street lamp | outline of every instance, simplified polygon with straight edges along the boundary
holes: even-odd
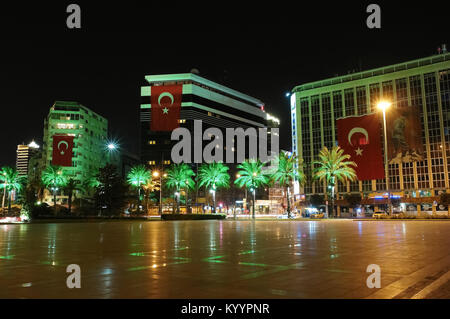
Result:
[[[105,148],[108,154],[108,163],[111,164],[111,155],[117,151],[118,151],[119,147],[118,143],[112,140],[108,141],[107,142]]]
[[[388,194],[388,210],[390,216],[392,214],[391,205],[389,186],[389,182],[388,161],[387,157],[388,151],[387,135],[386,118],[386,111],[391,105],[391,103],[387,101],[379,101],[377,104],[377,108],[381,110],[383,114],[383,118],[384,138],[384,156],[385,170],[386,186],[386,190]]]

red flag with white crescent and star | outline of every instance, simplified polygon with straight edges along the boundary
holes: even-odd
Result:
[[[172,85],[168,86],[151,86],[151,131],[171,131],[179,127],[179,120],[181,108],[182,92],[182,85]]]
[[[62,135],[54,135],[53,138],[52,164],[55,165],[67,167],[72,166],[73,149],[74,143],[73,144],[74,136]]]
[[[338,143],[345,153],[351,156],[350,160],[355,162],[357,166],[355,169],[358,179],[359,180],[383,179],[385,176],[383,160],[381,138],[382,140],[380,119],[377,113],[367,115],[342,118],[336,121],[338,137]]]

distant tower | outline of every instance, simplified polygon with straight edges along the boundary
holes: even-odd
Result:
[[[36,144],[34,140],[30,143],[31,144],[25,145],[22,144],[17,146],[16,168],[18,172],[19,176],[28,176],[28,169],[29,163],[31,158],[38,154],[40,152],[40,148],[38,144]]]

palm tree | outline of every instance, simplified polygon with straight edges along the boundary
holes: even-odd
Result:
[[[344,154],[344,150],[338,146],[334,146],[330,151],[327,147],[323,147],[318,156],[319,160],[313,162],[313,165],[317,165],[313,171],[315,179],[326,182],[327,188],[331,188],[332,214],[334,217],[334,193],[336,181],[346,182],[347,181],[353,181],[357,179],[356,173],[354,168],[358,165],[352,161],[347,161],[350,159],[350,155]]]
[[[129,184],[133,187],[136,187],[138,190],[138,211],[140,211],[141,195],[141,191],[142,185],[144,185],[148,183],[149,179],[151,179],[151,174],[149,170],[144,166],[146,165],[139,165],[132,167],[130,171],[127,176],[127,180]]]
[[[216,213],[216,198],[215,194],[217,189],[222,187],[229,188],[230,181],[230,177],[228,173],[229,167],[221,163],[212,162],[208,164],[202,164],[199,170],[199,176],[198,174],[199,182],[199,187],[204,186],[207,188],[211,188],[210,190],[213,195],[213,213]]]
[[[1,171],[0,172],[0,181],[2,181],[3,194],[2,205],[2,210],[4,209],[4,205],[6,197],[7,186],[6,173],[7,175],[6,170],[10,167],[2,167]]]
[[[298,167],[302,165],[303,160],[298,158],[295,153],[290,156],[287,152],[281,151],[277,158],[277,166],[275,172],[271,175],[272,181],[278,181],[281,187],[286,187],[287,210],[288,214],[288,218],[290,218],[291,209],[290,204],[289,189],[290,183],[296,180],[300,183],[298,184],[303,184],[305,177],[303,170]]]
[[[42,177],[41,178],[43,183],[49,190],[53,191],[53,197],[55,212],[55,216],[57,215],[56,198],[57,191],[60,187],[64,187],[67,183],[67,178],[64,174],[60,166],[52,165],[48,165],[42,173]]]
[[[180,195],[180,190],[184,187],[189,188],[193,188],[195,184],[192,178],[195,174],[189,165],[185,163],[181,163],[179,164],[173,164],[167,171],[167,178],[166,185],[170,188],[175,189],[176,201],[177,209],[177,213],[180,213],[180,207],[179,203]]]
[[[71,213],[72,203],[73,192],[78,189],[77,181],[72,178],[69,178],[67,183],[63,188],[68,197],[68,210],[69,214]]]
[[[13,190],[17,192],[21,190],[26,178],[19,175],[16,169],[9,167],[3,167],[0,174],[0,180],[3,181],[4,194],[3,197],[2,208],[4,208],[4,203],[6,195],[6,192],[8,192],[8,211],[11,211],[12,193]]]
[[[256,193],[256,189],[269,183],[269,179],[265,172],[263,172],[263,167],[266,165],[259,160],[250,159],[238,165],[237,168],[239,168],[238,175],[239,177],[233,182],[240,187],[244,187],[249,190],[253,193],[253,201],[252,206],[253,208],[252,217],[255,218],[255,207]]]

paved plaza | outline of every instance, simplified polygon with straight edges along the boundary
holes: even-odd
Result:
[[[300,221],[228,221],[155,221],[143,222],[131,221],[51,223],[0,226],[0,298],[389,298],[450,298],[448,286],[445,282],[450,270],[450,221],[362,221],[340,220]],[[66,285],[66,266],[77,263],[81,268],[81,289],[69,289]],[[381,267],[381,288],[368,288],[365,281],[369,275],[366,270],[371,263]]]

